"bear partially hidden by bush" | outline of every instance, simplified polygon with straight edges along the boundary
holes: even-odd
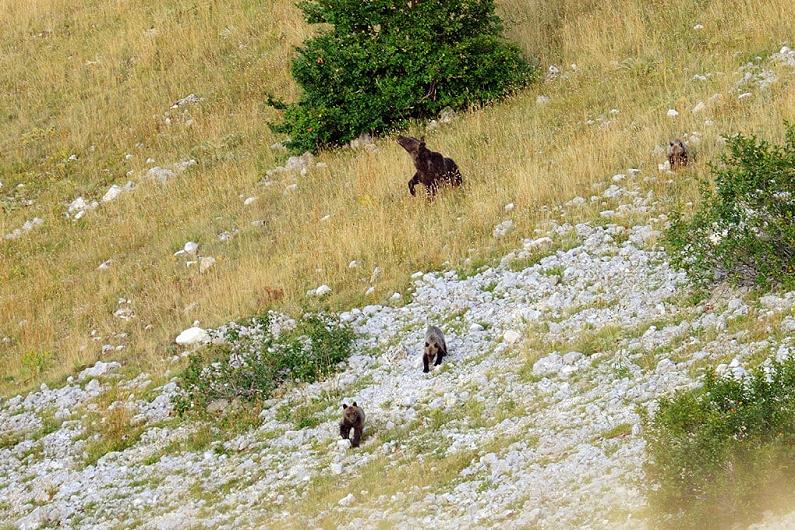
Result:
[[[410,195],[415,196],[415,186],[420,183],[424,185],[429,198],[433,198],[441,185],[458,186],[462,184],[462,175],[456,163],[451,159],[445,157],[440,153],[429,150],[426,146],[424,137],[420,139],[404,136],[399,136],[396,142],[412,156],[416,172],[408,184]]]
[[[343,417],[340,423],[340,434],[343,439],[348,439],[352,428],[354,433],[351,443],[351,447],[358,447],[361,440],[365,418],[365,413],[354,400],[352,405],[343,404]]]

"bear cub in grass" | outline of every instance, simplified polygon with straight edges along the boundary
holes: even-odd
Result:
[[[365,413],[354,400],[352,405],[343,404],[343,416],[339,426],[340,428],[340,434],[343,439],[349,439],[350,430],[353,429],[354,433],[351,443],[351,447],[359,447],[363,431],[363,427],[365,420]]]
[[[430,371],[430,361],[435,358],[434,366],[440,365],[442,361],[443,357],[447,355],[447,348],[444,336],[441,330],[435,326],[428,326],[425,338],[423,360],[423,372],[426,373]]]
[[[433,198],[441,185],[458,186],[462,184],[462,174],[454,161],[437,152],[427,149],[424,137],[420,139],[404,136],[399,136],[396,142],[412,156],[416,172],[408,184],[410,195],[415,196],[415,187],[418,183],[424,185],[429,198]]]
[[[688,152],[683,140],[677,139],[669,143],[668,154],[668,158],[671,170],[674,170],[678,168],[687,166],[688,162]]]

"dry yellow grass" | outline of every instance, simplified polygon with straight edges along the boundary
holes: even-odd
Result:
[[[283,196],[284,178],[268,189],[256,186],[266,170],[279,164],[283,155],[267,148],[275,140],[266,125],[276,115],[263,104],[269,91],[292,98],[297,92],[287,72],[292,49],[310,34],[291,1],[243,2],[160,0],[73,3],[60,0],[0,0],[0,197],[35,199],[32,207],[4,198],[0,234],[9,232],[36,215],[46,222],[15,242],[0,241],[0,336],[11,340],[0,344],[0,393],[11,393],[61,376],[99,357],[103,342],[91,340],[92,329],[104,338],[126,332],[125,349],[110,355],[158,372],[165,364],[174,335],[197,318],[204,326],[251,314],[273,304],[274,289],[285,293],[275,304],[291,311],[306,303],[304,291],[325,282],[333,288],[332,306],[378,300],[405,285],[411,272],[493,256],[515,245],[545,215],[541,207],[590,193],[590,184],[634,165],[652,173],[661,158],[653,148],[684,132],[702,131],[697,162],[682,178],[706,173],[706,162],[718,155],[717,135],[740,130],[780,136],[783,118],[795,119],[795,93],[785,78],[741,103],[736,97],[737,67],[756,55],[766,56],[795,35],[795,5],[788,1],[721,0],[664,2],[635,0],[575,1],[498,1],[508,36],[544,62],[566,67],[567,78],[537,85],[502,103],[469,112],[428,137],[430,146],[455,158],[465,174],[466,190],[429,204],[409,197],[404,186],[412,172],[409,160],[390,139],[380,140],[378,153],[345,150],[320,156],[329,166],[298,178],[298,191]],[[162,166],[193,156],[199,166],[163,186],[146,183],[76,223],[64,218],[65,205],[79,195],[97,200],[112,183],[125,184],[128,170],[140,175],[149,156]],[[216,256],[219,263],[204,275],[172,255],[189,239],[200,242],[202,254]],[[192,126],[164,124],[163,115],[174,101],[192,92],[205,99],[191,108]],[[494,241],[492,226],[510,215],[518,229],[509,237]],[[136,317],[128,322],[113,317],[118,298],[129,298]],[[725,96],[699,115],[689,113],[694,104],[719,92]],[[374,266],[383,268],[374,297],[363,296]],[[242,230],[230,243],[218,242],[217,232],[235,227]],[[585,124],[602,114],[612,121],[608,128]],[[240,194],[260,197],[254,205],[244,208]],[[693,74],[716,73],[708,82],[692,82]],[[539,93],[552,98],[547,106],[535,105]],[[98,264],[112,257],[111,269],[98,272]],[[665,117],[668,107],[680,110],[676,120]],[[517,204],[511,215],[502,211],[508,201]],[[346,267],[353,258],[363,263],[357,270]],[[264,228],[249,225],[256,219],[266,219]]]

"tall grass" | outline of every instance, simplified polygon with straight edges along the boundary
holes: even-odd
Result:
[[[769,89],[741,102],[734,91],[737,67],[748,59],[774,51],[795,34],[795,8],[790,1],[687,0],[671,3],[625,0],[548,2],[507,0],[498,3],[508,36],[530,53],[566,69],[566,78],[536,86],[503,103],[466,113],[450,125],[428,135],[429,146],[455,158],[464,173],[467,188],[430,204],[409,198],[405,185],[412,172],[410,161],[391,139],[378,141],[379,152],[342,150],[319,157],[329,166],[297,178],[298,190],[285,196],[286,176],[267,189],[255,184],[285,156],[268,148],[275,141],[266,124],[275,117],[265,104],[266,93],[297,94],[287,72],[292,50],[309,32],[291,1],[154,1],[80,2],[3,0],[0,11],[0,194],[36,200],[31,207],[4,198],[0,233],[7,233],[36,215],[46,222],[15,242],[0,241],[0,334],[12,342],[0,342],[0,393],[10,393],[62,375],[98,357],[103,343],[119,344],[116,333],[127,333],[124,349],[111,354],[155,371],[163,368],[174,335],[197,318],[205,326],[254,313],[274,304],[289,310],[303,305],[306,290],[325,282],[332,287],[331,306],[378,300],[406,285],[409,272],[496,254],[509,248],[546,216],[542,207],[591,192],[591,184],[633,165],[653,174],[662,158],[653,149],[683,132],[702,131],[695,164],[660,192],[693,195],[692,180],[717,153],[719,132],[764,130],[770,139],[781,135],[781,117],[793,119],[795,93],[785,75]],[[162,166],[192,156],[199,166],[163,186],[147,183],[74,223],[64,218],[65,205],[79,195],[98,199],[111,184],[139,178],[149,156]],[[204,275],[172,255],[188,240],[199,241],[201,254],[217,257],[218,264]],[[163,123],[170,104],[191,92],[205,99],[190,108],[193,125]],[[517,228],[509,237],[494,241],[491,228],[510,214]],[[126,322],[113,316],[119,298],[129,298],[136,317]],[[720,91],[724,97],[694,116],[688,109]],[[33,373],[23,359],[44,353],[48,363]],[[375,266],[382,268],[375,295],[364,296]],[[241,231],[231,242],[218,242],[216,233],[236,227]],[[607,128],[585,123],[602,115],[612,122]],[[693,74],[716,73],[708,82],[692,82]],[[258,195],[255,204],[244,208],[241,196]],[[546,107],[535,104],[539,93],[552,98]],[[110,270],[97,271],[98,264],[113,257]],[[667,108],[678,108],[679,119],[666,118]],[[509,201],[518,206],[508,215],[502,208]],[[91,330],[106,339],[93,341]],[[264,227],[249,224],[264,218]],[[347,268],[354,258],[361,267]]]

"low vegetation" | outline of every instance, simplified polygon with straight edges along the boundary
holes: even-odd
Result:
[[[766,286],[782,283],[795,286],[795,164],[795,125],[786,125],[785,140],[781,146],[754,137],[738,134],[728,138],[726,151],[721,158],[722,164],[711,165],[715,188],[706,184],[702,189],[701,203],[691,219],[684,219],[680,212],[675,212],[673,223],[668,235],[678,265],[687,269],[695,279],[703,283],[709,283],[727,278],[737,283],[753,283]]]
[[[646,419],[644,431],[647,444],[648,458],[645,472],[650,485],[648,493],[651,506],[663,526],[670,528],[728,528],[752,520],[765,510],[776,507],[777,502],[792,501],[792,492],[795,485],[795,372],[795,360],[791,359],[758,368],[745,380],[707,374],[703,387],[681,392],[671,398],[661,400],[658,411]]]
[[[123,403],[119,404],[104,411],[100,414],[95,414],[90,417],[84,434],[87,438],[85,448],[85,465],[91,465],[96,464],[98,460],[108,453],[122,451],[136,444],[144,430],[142,425],[133,425],[132,420],[133,414]]]
[[[294,328],[273,332],[270,314],[250,321],[250,327],[231,326],[227,330],[224,345],[208,347],[191,355],[188,365],[180,375],[180,390],[172,400],[177,411],[183,413],[192,410],[205,410],[210,403],[217,401],[258,403],[269,397],[281,385],[287,382],[313,382],[336,370],[349,355],[354,337],[352,330],[333,316],[320,312],[303,315]]]

